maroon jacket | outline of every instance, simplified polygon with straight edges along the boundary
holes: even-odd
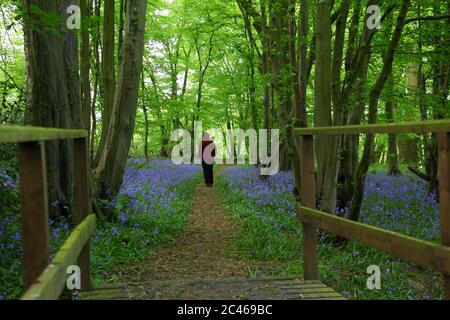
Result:
[[[201,151],[200,158],[202,162],[209,162],[212,164],[216,155],[216,147],[213,141],[202,141],[201,146]],[[210,154],[208,154],[209,149],[205,155],[205,152],[206,148],[211,145],[212,143],[214,146]]]

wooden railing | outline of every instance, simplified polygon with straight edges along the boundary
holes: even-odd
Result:
[[[367,245],[384,251],[398,257],[436,270],[443,273],[445,299],[450,299],[450,121],[446,120],[439,121],[417,122],[394,124],[384,124],[353,126],[344,126],[309,128],[297,128],[293,131],[298,138],[302,185],[301,196],[303,206],[298,209],[298,215],[303,225],[303,235],[304,275],[306,280],[319,280],[317,256],[317,229],[321,229],[344,238],[357,241]],[[442,246],[371,226],[345,219],[316,210],[316,194],[314,167],[314,135],[381,134],[388,134],[390,133],[415,133],[419,134],[432,133],[437,133],[438,146],[441,236]]]
[[[24,281],[25,293],[21,299],[27,300],[58,299],[65,287],[67,278],[66,269],[73,264],[81,268],[81,289],[86,290],[90,288],[90,251],[89,240],[95,229],[96,223],[95,215],[89,215],[89,176],[88,135],[87,131],[32,127],[0,126],[0,143],[16,143],[17,147],[19,163],[22,225],[23,249]],[[73,140],[74,154],[74,190],[73,209],[75,221],[78,225],[49,264],[49,235],[47,177],[45,155],[45,141],[62,139]]]

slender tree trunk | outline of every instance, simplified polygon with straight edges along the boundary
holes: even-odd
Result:
[[[293,93],[290,74],[291,68],[289,55],[290,45],[289,22],[289,0],[281,0],[278,4],[273,7],[271,11],[271,19],[274,27],[272,33],[273,33],[274,45],[272,57],[272,61],[273,83],[277,97],[279,117],[278,121],[280,130],[280,171],[286,171],[291,169],[291,154],[290,145],[292,136],[289,132],[292,125],[291,121],[292,101],[292,95]]]
[[[316,127],[329,126],[332,124],[331,111],[332,80],[331,68],[332,57],[331,40],[332,36],[331,29],[331,5],[329,0],[317,2],[316,21],[316,53],[315,90],[315,108],[314,115]],[[330,154],[329,152],[331,140],[329,136],[318,136],[316,139],[316,150],[318,166],[317,183],[318,198],[322,199],[326,195],[325,184],[327,177]],[[326,206],[321,206],[321,210],[329,210],[330,213],[335,213],[330,208],[332,201],[331,192],[326,199]]]
[[[398,154],[397,139],[397,134],[389,134],[388,137],[387,166],[388,164],[388,175],[400,175],[401,173],[399,166]],[[394,88],[395,84],[394,79],[392,71],[389,77],[387,89],[388,89],[388,95],[387,100],[385,104],[385,114],[386,118],[389,123],[394,123]]]
[[[350,204],[353,196],[354,190],[355,177],[359,162],[358,152],[359,146],[359,135],[344,135],[340,175],[338,183],[339,193],[339,200],[338,202],[339,212],[343,212]],[[359,82],[357,85],[355,94],[356,96],[356,102],[349,116],[348,115],[347,125],[355,125],[360,124],[363,117],[366,104],[365,82],[366,80],[368,69],[368,65],[370,57],[366,56],[363,68],[359,77]]]
[[[449,18],[445,22],[447,27],[446,29],[441,22],[436,22],[434,25],[435,32],[433,34],[434,49],[435,53],[432,63],[432,95],[435,102],[432,107],[433,119],[443,119],[449,116],[448,109],[449,79],[450,79],[450,63],[447,57],[449,56],[450,50],[448,45],[450,38],[448,31],[448,26],[450,22]],[[430,178],[429,185],[429,193],[439,193],[438,169],[437,134],[433,134],[430,140],[428,149],[429,153],[428,169]],[[435,0],[433,3],[433,13],[437,16],[441,15],[441,0]],[[450,14],[450,3],[447,1],[447,14]]]
[[[118,41],[117,54],[118,60],[118,64],[120,67],[122,60],[122,54],[123,38],[125,23],[125,16],[127,4],[126,5],[127,0],[120,0],[119,15],[119,20]]]
[[[298,54],[296,45],[297,27],[295,11],[295,0],[290,0],[289,5],[289,49],[292,80],[292,89],[294,93],[294,107],[293,111],[294,125],[296,127],[301,127],[301,119],[303,115],[304,104],[303,107],[301,97],[302,93],[300,89],[299,62],[297,59]],[[288,137],[288,143],[290,151],[291,166],[293,171],[294,178],[295,194],[300,194],[301,187],[300,164],[300,160],[297,148],[296,138],[294,137],[291,126],[287,133]]]
[[[109,130],[111,120],[114,107],[115,91],[116,87],[115,80],[115,21],[115,5],[114,1],[104,1],[104,11],[103,34],[102,62],[103,74],[103,96],[102,129],[100,144],[96,158],[96,164],[103,157],[102,152],[105,150],[104,145],[109,134],[108,130]]]
[[[145,129],[144,138],[144,151],[145,159],[148,160],[149,158],[149,126],[150,126],[149,122],[149,118],[147,105],[146,100],[146,88],[145,84],[144,73],[142,69],[141,85],[142,85],[141,89],[143,93],[142,103],[142,107],[144,115],[144,131]]]
[[[155,96],[157,101],[157,105],[155,107],[156,111],[156,115],[160,126],[160,156],[164,158],[168,156],[168,151],[166,147],[167,143],[169,142],[167,136],[167,131],[165,123],[163,117],[162,118],[161,108],[159,104],[158,84],[153,70],[150,71],[150,76]]]
[[[183,51],[185,56],[186,61],[184,73],[182,91],[180,97],[181,101],[184,101],[185,96],[187,91],[187,87],[189,75],[190,67],[190,58],[192,50],[192,46],[187,52],[183,47]]]
[[[135,0],[127,0],[127,14],[124,43],[123,48],[123,59],[120,69],[113,110],[109,127],[109,132],[105,144],[99,146],[103,149],[98,164],[93,173],[94,179],[94,194],[98,194],[103,199],[108,199],[112,196],[116,195],[120,188],[127,159],[133,135],[137,108],[140,74],[142,70],[142,65],[144,50],[144,38],[147,10],[147,1]]]
[[[199,78],[197,91],[197,95],[196,106],[193,119],[198,122],[199,118],[203,96],[203,88],[205,80],[206,73],[209,67],[211,60],[212,56],[213,44],[214,33],[210,33],[209,38],[207,49],[208,50],[207,55],[204,60],[202,57],[202,52],[203,47],[201,43],[199,43],[199,36],[197,33],[195,40],[195,44],[199,66]],[[192,125],[194,126],[194,122]]]
[[[343,51],[344,47],[345,33],[347,20],[350,7],[350,0],[343,0],[336,19],[336,28],[333,52],[331,64],[331,97],[334,114],[333,125],[344,125],[345,106],[341,101],[341,70],[343,62],[344,53]],[[342,150],[343,136],[330,136],[325,158],[327,162],[325,165],[325,171],[322,173],[323,177],[323,188],[321,209],[327,212],[334,214],[336,210],[337,198],[337,189],[339,172]],[[331,23],[331,15],[330,17],[330,25]]]
[[[98,100],[100,88],[101,67],[100,56],[100,21],[101,7],[100,0],[94,0],[94,14],[96,18],[93,49],[94,58],[94,62],[95,66],[93,72],[94,81],[94,85],[93,89],[94,91],[90,109],[92,114],[90,115],[92,124],[90,139],[90,155],[91,163],[94,162],[96,147],[97,118],[96,113],[97,100]]]
[[[82,117],[82,126],[90,132],[91,128],[91,123],[90,119],[91,111],[91,96],[90,73],[90,57],[91,57],[89,28],[91,12],[90,0],[80,0],[80,7],[82,18],[81,42],[80,57],[80,77],[81,85]]]
[[[370,93],[369,106],[369,123],[376,123],[377,117],[377,113],[378,101],[382,91],[392,70],[393,61],[396,53],[405,24],[406,17],[410,4],[410,0],[403,0],[397,20],[397,22],[386,56],[385,56],[383,68],[380,75]],[[349,219],[356,221],[359,219],[365,188],[365,180],[370,163],[374,142],[374,134],[367,134],[366,138],[363,155],[356,174],[355,183],[355,189],[349,214]]]
[[[399,142],[399,149],[401,162],[413,167],[417,167],[419,160],[419,142],[416,136],[409,135],[400,135],[398,140]],[[408,65],[407,75],[408,83],[408,94],[411,99],[418,102],[419,84],[419,65],[415,62],[410,62]],[[413,121],[414,119],[408,112],[403,115],[404,121]]]
[[[251,114],[253,129],[257,131],[259,130],[258,121],[258,112],[256,100],[256,89],[255,76],[256,74],[254,62],[254,50],[252,46],[251,49],[250,47],[251,52],[249,60],[249,90],[248,88],[249,94],[250,104],[251,110]]]
[[[297,112],[298,112],[299,122],[300,127],[308,127],[307,110],[307,84],[308,80],[307,76],[308,62],[308,41],[309,19],[309,9],[308,0],[300,0],[300,20],[299,37],[300,41],[299,58],[299,104]]]
[[[199,42],[200,34],[196,34],[194,39],[196,52],[199,65],[198,71],[199,75],[195,108],[193,111],[191,127],[191,133],[193,136],[195,129],[195,122],[200,120],[200,115],[203,98],[203,88],[204,86],[206,73],[209,67],[212,58],[213,42],[214,36],[214,32],[209,35],[207,47],[207,54],[205,58],[202,57],[202,50],[205,46]],[[194,139],[192,139],[191,148],[195,151]],[[195,152],[192,152],[192,160],[194,160],[194,156]]]
[[[270,43],[269,36],[267,28],[267,24],[266,5],[265,0],[262,0],[260,6],[261,4],[261,33],[263,36],[261,40],[263,44],[262,65],[262,74],[264,78],[264,129],[266,129],[269,133],[271,129],[271,113],[270,109],[271,105],[271,83],[269,79],[270,75],[269,66],[269,53]]]

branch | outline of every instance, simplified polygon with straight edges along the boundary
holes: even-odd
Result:
[[[437,20],[450,19],[450,15],[444,15],[440,16],[431,16],[419,17],[411,18],[407,19],[405,23],[407,24],[418,21],[428,21]]]
[[[408,169],[413,173],[422,179],[428,182],[432,181],[431,180],[431,177],[428,175],[422,172],[418,169],[411,166],[409,166]]]
[[[25,94],[24,90],[20,87],[19,86],[15,81],[13,77],[1,66],[0,65],[0,70],[7,76],[13,85],[21,94],[25,95]]]
[[[256,10],[253,6],[253,4],[251,0],[237,0],[237,3],[243,15],[247,15],[245,16],[250,17],[253,19],[253,26],[257,32],[261,39],[262,39],[263,35],[262,34],[262,20],[261,16]]]

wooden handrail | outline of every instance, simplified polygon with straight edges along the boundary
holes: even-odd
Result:
[[[435,121],[345,126],[310,128],[297,128],[293,129],[297,139],[297,147],[301,169],[301,182],[308,187],[301,188],[301,197],[303,205],[298,216],[303,228],[303,248],[304,274],[305,280],[319,280],[317,254],[317,227],[339,236],[358,241],[400,257],[435,269],[443,273],[445,299],[450,300],[450,146],[450,120],[437,120]],[[323,135],[368,134],[384,134],[387,133],[437,133],[439,172],[439,186],[441,233],[442,246],[401,235],[388,231],[344,219],[315,210],[316,204],[315,176],[314,167],[314,135]]]
[[[297,128],[293,129],[294,134],[298,136],[305,135],[333,135],[356,134],[380,134],[395,133],[399,134],[404,133],[415,133],[420,134],[427,133],[450,132],[450,120],[436,120],[432,121],[409,122],[401,123],[390,123],[380,124],[358,125],[324,127],[304,128]]]
[[[23,250],[24,280],[25,294],[22,299],[58,299],[63,289],[67,278],[66,271],[67,267],[76,263],[81,268],[81,282],[82,290],[89,290],[91,285],[90,274],[90,247],[89,240],[95,228],[95,216],[88,216],[89,210],[89,169],[88,132],[84,130],[12,126],[0,125],[0,143],[17,143],[20,183]],[[50,265],[48,264],[49,250],[48,205],[47,178],[45,147],[45,141],[62,139],[73,140],[74,186],[73,208],[74,220],[79,225],[59,251]]]
[[[85,130],[63,129],[51,128],[47,128],[24,126],[12,126],[0,125],[0,143],[9,143],[32,142],[53,140],[66,139],[86,138],[88,136],[88,132]]]
[[[369,225],[353,221],[340,217],[306,207],[300,207],[298,211],[300,220],[323,230],[347,239],[356,241],[386,252],[395,256],[426,267],[429,267],[443,273],[450,275],[450,247],[436,244],[400,234]]]
[[[71,234],[64,244],[57,253],[52,261],[35,282],[35,284],[31,286],[21,298],[23,300],[55,300],[59,298],[65,286],[67,276],[66,271],[69,266],[76,264],[78,257],[95,230],[96,226],[96,215],[89,215]]]

